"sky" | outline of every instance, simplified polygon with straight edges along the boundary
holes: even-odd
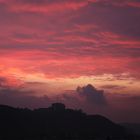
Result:
[[[14,106],[35,108],[36,107],[45,107],[54,102],[63,102],[69,107],[76,108],[80,108],[89,113],[100,113],[116,121],[140,122],[140,112],[139,108],[140,104],[140,24],[140,0],[0,0],[0,103]]]

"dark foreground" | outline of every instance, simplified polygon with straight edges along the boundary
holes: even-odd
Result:
[[[65,109],[64,105],[59,103],[55,103],[49,108],[42,108],[33,110],[25,109],[13,108],[8,106],[0,105],[0,140],[60,140],[114,140],[140,140],[140,137],[129,132],[123,127],[117,124],[116,124],[104,117],[99,115],[87,115],[81,111],[79,110]]]

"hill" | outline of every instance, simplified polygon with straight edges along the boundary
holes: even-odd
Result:
[[[16,140],[17,139],[24,140],[28,139],[32,140],[63,139],[86,139],[84,140],[99,138],[103,138],[112,137],[118,139],[119,139],[126,136],[125,131],[123,127],[117,124],[102,116],[98,115],[88,115],[79,110],[66,109],[64,105],[60,103],[56,103],[51,106],[52,107],[46,108],[41,108],[32,110],[28,109],[15,108],[8,106],[0,105],[0,139],[2,140],[7,139],[12,139]]]

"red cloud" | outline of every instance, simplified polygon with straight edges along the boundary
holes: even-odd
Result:
[[[128,72],[139,75],[138,74],[138,69],[133,69],[133,65],[132,64],[137,61],[139,61],[139,59],[134,58],[134,59],[126,57],[127,58],[119,58],[103,56],[102,57],[98,56],[87,56],[78,54],[74,55],[72,54],[66,55],[68,54],[63,53],[63,51],[57,52],[59,51],[53,52],[49,51],[47,52],[36,50],[29,50],[25,51],[21,50],[23,51],[11,51],[10,57],[10,61],[8,57],[10,55],[8,54],[2,54],[0,58],[1,63],[7,70],[4,69],[4,68],[0,71],[3,73],[8,73],[12,75],[14,74],[18,76],[18,77],[30,74],[41,73],[47,77],[56,78],[75,77],[86,76],[90,76],[98,74],[110,73],[114,74],[119,73]]]
[[[140,8],[140,2],[128,2],[127,5],[133,7]]]
[[[59,2],[55,1],[54,2],[44,1],[22,1],[24,0],[16,1],[12,0],[8,3],[6,3],[9,9],[10,10],[14,12],[41,12],[45,13],[60,12],[66,12],[68,10],[77,10],[87,5],[88,5],[88,1],[82,1],[84,0],[77,1],[71,0],[73,1],[57,1]]]
[[[139,30],[131,30],[136,26],[132,26],[135,22],[125,24],[122,22],[117,20],[120,24],[113,23],[116,21],[116,15],[120,18],[122,14],[113,10],[115,9],[108,10],[104,4],[111,1],[87,0],[73,1],[51,1],[43,3],[43,1],[15,1],[12,0],[8,2],[3,1],[7,6],[4,5],[0,16],[1,20],[0,27],[1,31],[0,40],[1,38],[0,47],[0,58],[1,64],[7,68],[16,68],[28,73],[37,72],[42,73],[49,77],[77,77],[79,76],[109,73],[117,73],[130,72],[131,74],[138,75],[139,71],[139,50],[140,42],[138,39]],[[55,13],[54,15],[44,14],[38,14],[37,11]],[[126,17],[128,11],[124,8],[125,13],[123,17]],[[138,12],[134,17],[138,18]],[[91,4],[95,2],[95,7]],[[121,31],[125,31],[124,35]],[[9,10],[14,10],[17,12],[11,11]],[[72,13],[68,11],[75,11]],[[115,4],[115,1],[111,2]],[[109,14],[114,12],[115,14]],[[60,12],[64,14],[59,14]],[[126,1],[128,5],[128,1]],[[34,12],[36,13],[29,13]]]

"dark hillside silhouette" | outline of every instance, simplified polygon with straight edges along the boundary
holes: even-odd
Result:
[[[41,108],[33,110],[16,108],[11,107],[2,105],[0,105],[0,140],[11,140],[11,139],[15,140],[17,139],[24,140],[28,139],[32,140],[63,139],[83,139],[85,140],[99,138],[109,139],[113,137],[114,139],[118,139],[124,137],[126,135],[125,131],[123,127],[119,125],[114,123],[108,119],[102,116],[98,115],[88,115],[79,110],[66,109],[64,105],[60,103],[56,103],[51,106],[52,107],[46,108]]]

